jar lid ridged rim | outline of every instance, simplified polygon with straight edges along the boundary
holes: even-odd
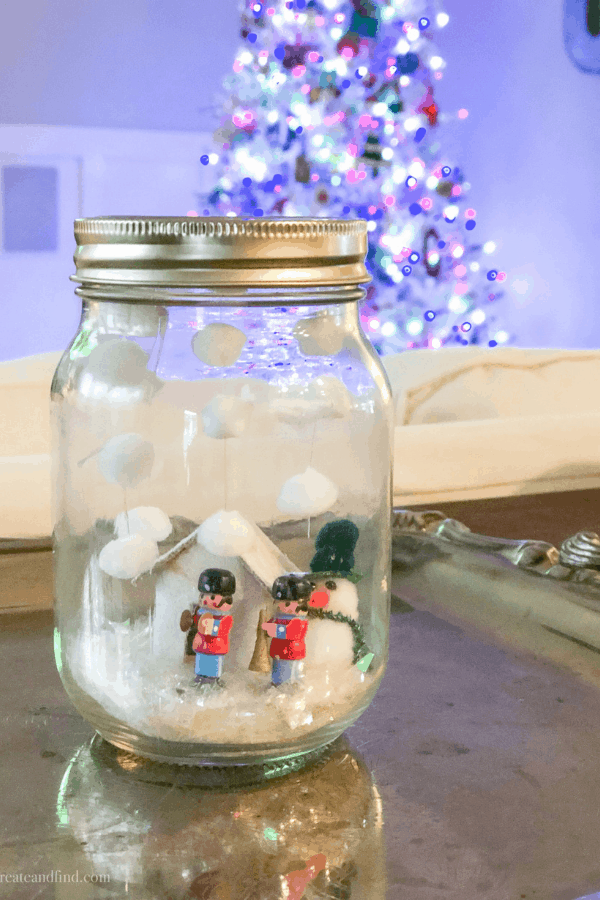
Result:
[[[364,264],[367,247],[367,221],[359,219],[201,217],[114,216],[75,219],[75,236],[77,247],[74,257],[77,273],[71,277],[73,281],[137,285],[218,287],[227,285],[252,287],[313,286],[360,284],[372,280]]]

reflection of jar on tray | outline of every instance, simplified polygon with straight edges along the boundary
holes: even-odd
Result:
[[[55,527],[58,666],[69,697],[100,734],[117,746],[157,760],[207,764],[259,764],[315,752],[336,738],[369,705],[383,674],[387,657],[390,556],[391,443],[392,425],[389,387],[380,363],[360,326],[358,306],[365,280],[366,225],[365,221],[202,219],[111,218],[76,221],[76,266],[83,312],[79,332],[60,361],[51,389],[55,443]]]
[[[320,898],[356,898],[360,900],[383,900],[386,893],[385,859],[381,799],[365,763],[341,737],[319,764],[269,784],[228,791],[207,789],[196,784],[197,769],[180,769],[144,760],[94,739],[91,746],[78,749],[62,782],[56,810],[79,848],[76,868],[83,874],[94,875],[98,884],[109,883],[114,896],[238,899],[251,896],[265,900],[316,900]],[[65,871],[67,866],[57,857],[55,866]],[[70,864],[74,867],[73,848],[69,846]]]

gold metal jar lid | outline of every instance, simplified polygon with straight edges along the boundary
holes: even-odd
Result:
[[[367,247],[367,224],[365,220],[282,218],[195,217],[136,217],[116,216],[76,219],[75,224],[76,251],[74,257],[77,272],[70,279],[83,283],[162,287],[200,287],[228,289],[359,285],[371,280],[364,263]]]

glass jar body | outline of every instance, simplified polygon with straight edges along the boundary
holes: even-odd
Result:
[[[113,300],[105,289],[84,289],[81,328],[57,367],[52,389],[57,663],[64,685],[76,707],[104,738],[122,748],[159,761],[219,765],[268,763],[310,753],[331,742],[366,709],[383,675],[388,651],[392,419],[389,387],[379,360],[361,331],[356,302],[334,302],[326,290],[254,297],[247,303],[185,291],[154,290],[143,300],[122,288]],[[293,585],[279,602],[272,592],[273,582],[292,573],[304,573],[304,598],[292,601]]]

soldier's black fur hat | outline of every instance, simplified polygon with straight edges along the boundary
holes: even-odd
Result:
[[[276,601],[287,600],[291,600],[299,602],[301,606],[306,606],[313,590],[313,585],[305,575],[300,573],[292,573],[277,578],[273,584],[271,592],[273,597]]]
[[[203,593],[212,594],[216,594],[224,596],[230,596],[234,594],[236,589],[236,582],[235,577],[230,571],[216,568],[210,568],[203,571],[200,575],[198,583],[198,590]]]

